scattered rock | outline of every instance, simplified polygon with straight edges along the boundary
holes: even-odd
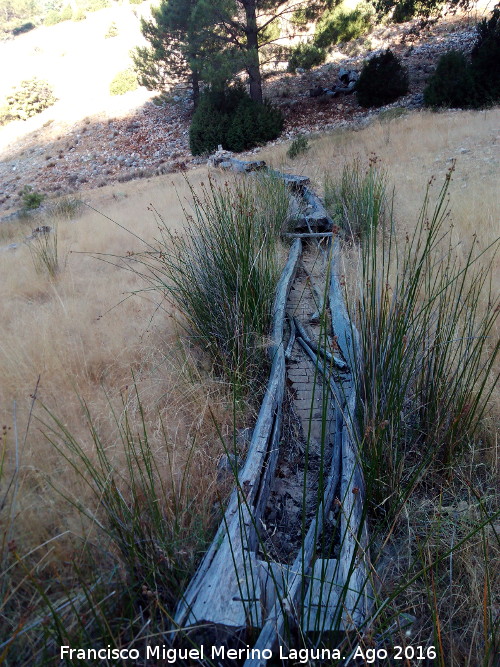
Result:
[[[0,180],[2,187],[0,210],[11,206],[16,193],[26,184],[41,192],[69,191],[86,183],[91,187],[118,180],[129,180],[145,173],[162,174],[202,163],[203,159],[190,156],[188,131],[191,105],[183,88],[174,91],[176,103],[165,103],[161,108],[151,102],[124,118],[96,119],[87,118],[75,124],[53,124],[25,138],[5,151],[0,164]],[[360,128],[381,111],[361,110],[352,91],[364,58],[390,46],[397,55],[404,58],[410,74],[410,94],[396,102],[396,106],[417,110],[423,106],[423,89],[441,54],[451,49],[469,52],[476,38],[476,29],[465,21],[461,24],[457,21],[451,25],[457,28],[452,33],[449,22],[439,21],[423,33],[417,21],[391,26],[378,26],[369,36],[374,49],[368,52],[362,39],[337,48],[331,54],[332,61],[309,72],[297,67],[296,76],[282,72],[274,74],[264,81],[265,95],[281,108],[285,117],[285,130],[281,138],[270,144],[275,145],[301,132],[306,134],[354,125]],[[57,156],[57,163],[45,162],[45,155]],[[331,100],[342,95],[342,104],[332,104]],[[357,55],[352,55],[353,47],[357,47]]]

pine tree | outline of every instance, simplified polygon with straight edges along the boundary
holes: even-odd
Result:
[[[224,39],[239,53],[244,68],[248,75],[250,97],[257,102],[263,103],[261,67],[259,52],[275,42],[280,35],[280,29],[274,37],[272,28],[279,25],[281,21],[286,22],[297,10],[301,8],[307,11],[309,19],[317,17],[324,8],[332,4],[332,0],[317,0],[291,3],[287,0],[233,0],[232,4],[226,5],[219,0],[214,0],[212,10],[216,22],[222,31]]]
[[[200,17],[195,15],[199,0],[163,0],[159,6],[152,9],[152,20],[141,19],[141,31],[150,44],[150,47],[137,47],[132,56],[139,82],[149,90],[164,91],[170,83],[187,81],[191,85],[195,107],[199,98],[200,71],[206,33],[204,27],[196,24],[196,19]]]
[[[214,88],[220,88],[239,72],[244,71],[248,74],[250,97],[257,102],[263,102],[260,52],[274,43],[280,35],[279,23],[286,20],[301,6],[305,7],[310,18],[319,13],[331,0],[291,3],[287,0],[162,0],[160,6],[154,10],[152,20],[142,22],[142,31],[151,46],[136,49],[134,60],[140,83],[149,89],[162,90],[168,81],[189,80],[192,86],[195,103],[198,98],[200,80],[206,81]]]

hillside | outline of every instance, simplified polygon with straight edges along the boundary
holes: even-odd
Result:
[[[325,65],[300,74],[274,73],[265,78],[265,93],[285,112],[285,130],[280,139],[236,157],[267,162],[269,178],[232,172],[189,154],[187,136],[192,105],[181,91],[159,108],[142,89],[113,99],[108,93],[109,77],[122,67],[138,31],[130,6],[124,5],[92,14],[92,34],[82,22],[38,29],[0,46],[7,60],[22,47],[32,54],[29,69],[7,77],[57,72],[59,102],[41,115],[0,128],[0,304],[0,663],[6,667],[97,664],[89,652],[101,650],[102,665],[240,667],[244,660],[175,658],[178,648],[255,646],[265,613],[272,626],[274,609],[289,621],[280,641],[287,650],[341,647],[340,658],[300,662],[337,667],[404,664],[408,667],[496,667],[500,644],[500,386],[500,224],[500,109],[431,111],[422,108],[421,91],[440,54],[449,48],[469,49],[475,34],[470,17],[447,18],[418,31],[416,22],[378,27],[368,36],[334,49]],[[309,89],[332,84],[343,64],[358,68],[365,54],[391,46],[410,68],[410,94],[376,111],[360,108],[354,96],[312,97]],[[205,553],[212,556],[224,543],[228,559],[207,582],[211,604],[181,629],[190,628],[172,645],[174,619]],[[256,522],[251,504],[268,482],[253,484],[243,477],[254,437],[266,428],[266,444],[255,437],[262,473],[277,470]],[[372,612],[349,633],[358,590],[347,584],[361,565]],[[300,244],[305,252],[287,279],[292,286],[281,308],[275,300],[283,267]],[[267,419],[255,420],[269,379],[282,367],[281,385]],[[213,608],[226,619],[226,606],[240,613],[237,629],[200,623]],[[39,209],[20,213],[22,187],[47,195]],[[321,586],[315,613],[305,614],[300,592],[313,590],[313,579]],[[307,565],[298,551],[318,516],[323,525],[310,544]],[[306,357],[299,320],[317,344],[319,362]],[[233,543],[224,537],[226,507],[240,523]],[[291,173],[307,178],[309,190],[289,190],[283,183]],[[112,21],[123,28],[122,38],[99,39]],[[343,569],[344,581],[322,573],[324,564]],[[247,549],[240,534],[250,526],[258,536]],[[333,598],[334,622],[317,627]],[[250,557],[265,574],[256,590]],[[296,155],[289,153],[294,136],[307,135]],[[337,455],[337,482],[323,484]],[[342,403],[355,386],[357,410]],[[344,442],[353,443],[350,475]],[[321,236],[310,231],[319,209]],[[81,53],[93,52],[92,73]],[[276,346],[275,313],[282,317]],[[326,299],[335,283],[339,300]],[[295,581],[295,598],[283,591]]]
[[[169,173],[198,164],[201,160],[192,158],[188,149],[188,133],[191,105],[182,92],[160,108],[151,103],[152,94],[142,89],[119,96],[109,96],[109,84],[114,75],[129,65],[129,50],[142,42],[136,8],[124,5],[89,14],[87,19],[78,23],[66,22],[50,27],[42,27],[8,42],[0,42],[0,54],[4,60],[15,64],[3,79],[0,97],[21,79],[35,74],[53,81],[59,103],[27,121],[18,121],[0,128],[0,178],[4,186],[0,199],[0,213],[15,210],[19,204],[18,192],[26,185],[49,195],[56,195],[159,173]],[[421,93],[441,54],[450,49],[470,50],[475,38],[474,25],[482,10],[475,10],[474,14],[464,17],[449,16],[420,30],[418,19],[398,25],[376,27],[369,35],[333,49],[326,64],[301,75],[279,73],[267,76],[264,95],[282,109],[285,115],[285,130],[281,141],[298,133],[320,132],[350,123],[361,124],[378,112],[361,109],[352,95],[340,96],[325,104],[323,99],[309,98],[309,90],[319,85],[328,86],[335,82],[340,66],[359,69],[365,56],[389,46],[401,57],[410,74],[410,93],[391,106],[418,109],[422,106]],[[108,39],[104,37],[112,21],[118,26],[118,36]],[[147,4],[137,6],[147,15]]]

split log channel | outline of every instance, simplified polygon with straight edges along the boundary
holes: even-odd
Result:
[[[303,216],[299,218],[295,232],[287,235],[293,238],[287,262],[280,278],[274,302],[271,337],[268,352],[272,361],[269,379],[243,467],[240,471],[234,470],[235,487],[216,535],[176,609],[174,624],[180,636],[189,636],[191,642],[200,640],[200,627],[205,641],[233,643],[252,641],[257,654],[291,644],[293,632],[317,637],[334,630],[337,640],[342,633],[362,630],[370,610],[368,539],[365,522],[363,477],[357,450],[354,419],[356,400],[351,373],[357,359],[358,334],[348,314],[339,282],[333,222],[320,199],[310,188],[307,177],[284,174],[267,168],[263,162],[249,162],[223,157],[213,166],[243,173],[259,170],[284,180],[294,196],[302,201]],[[327,435],[330,452],[314,516],[303,533],[302,543],[292,563],[271,562],[271,558],[262,558],[262,520],[274,481],[282,434],[283,406],[289,361],[295,344],[300,346],[328,388],[330,397],[331,428]],[[287,342],[285,336],[287,300],[302,262],[303,242],[319,242],[319,238],[329,243],[328,289],[316,289],[316,294],[327,294],[327,305],[323,297],[314,318],[319,318],[326,305],[330,310],[332,337],[336,348],[331,353],[314,342],[299,319],[291,317]],[[317,543],[334,506],[340,512],[337,558],[317,556]],[[268,660],[250,658],[245,663],[246,667],[265,666]]]

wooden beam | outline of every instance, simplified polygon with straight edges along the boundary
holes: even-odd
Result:
[[[314,232],[300,233],[296,233],[290,232],[292,233],[287,233],[283,234],[284,237],[289,238],[329,238],[333,236],[333,232]]]
[[[235,627],[243,627],[249,624],[259,626],[261,622],[258,582],[255,573],[255,558],[251,551],[257,544],[257,521],[267,502],[267,496],[277,460],[277,451],[281,428],[281,415],[285,381],[285,365],[283,335],[286,300],[296,272],[301,250],[301,242],[298,238],[292,245],[286,265],[279,281],[273,309],[272,342],[268,350],[272,360],[270,376],[254,430],[244,466],[236,478],[236,488],[232,494],[222,522],[215,537],[177,607],[173,623],[178,629],[204,622]]]
[[[311,339],[302,323],[298,319],[294,317],[295,326],[300,336],[314,352],[321,355],[326,358],[329,362],[334,364],[339,370],[345,371],[349,370],[347,364],[337,355],[332,355],[328,350],[321,348]]]

